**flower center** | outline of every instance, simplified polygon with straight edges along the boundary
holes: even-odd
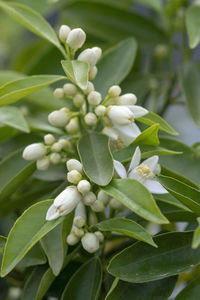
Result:
[[[124,144],[122,140],[119,138],[118,139],[113,141],[112,144],[112,145],[114,149],[115,150],[119,150],[119,149],[123,148]]]
[[[150,168],[146,165],[141,165],[137,167],[136,170],[137,172],[141,177],[145,179],[150,178],[152,177],[152,173]]]
[[[134,116],[132,116],[128,119],[132,124],[134,121]]]

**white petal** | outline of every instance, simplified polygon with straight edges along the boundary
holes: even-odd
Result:
[[[118,138],[118,134],[114,128],[110,127],[105,127],[102,132],[104,134],[111,138],[113,140],[117,140]]]
[[[128,105],[128,107],[132,112],[134,114],[134,118],[138,118],[143,116],[147,114],[148,112],[149,111],[144,108],[140,106],[134,105]]]
[[[125,167],[118,161],[114,160],[114,166],[115,170],[120,177],[123,178],[127,178],[127,173]]]
[[[125,146],[127,146],[133,142],[138,135],[140,135],[141,132],[137,125],[134,123],[124,126],[115,126],[115,128],[120,138],[123,142]]]
[[[137,147],[135,151],[131,160],[131,161],[128,172],[129,172],[135,168],[135,167],[139,165],[141,158],[141,152],[139,147]]]
[[[141,182],[145,182],[144,181],[141,176],[137,173],[136,169],[137,168],[133,169],[129,172],[128,177],[131,178],[136,179]]]
[[[159,158],[157,155],[155,155],[143,161],[141,165],[145,165],[149,167],[153,173],[157,167],[158,162]]]
[[[151,193],[158,194],[164,194],[169,192],[157,181],[153,180],[146,180],[144,183],[144,184]]]
[[[55,206],[54,205],[53,203],[49,208],[46,215],[46,220],[49,221],[57,219],[59,216],[59,212],[57,211]]]

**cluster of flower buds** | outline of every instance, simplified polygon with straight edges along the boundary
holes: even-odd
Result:
[[[72,49],[76,50],[82,47],[85,42],[86,38],[86,35],[84,31],[80,28],[71,29],[70,27],[66,25],[62,25],[59,30],[59,39],[65,44]]]

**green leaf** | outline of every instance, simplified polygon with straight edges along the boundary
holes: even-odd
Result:
[[[56,278],[51,269],[52,268],[48,268],[41,279],[41,280],[38,285],[37,291],[36,298],[32,299],[35,300],[42,300],[50,286],[51,286],[52,283],[55,279]],[[27,300],[29,300],[28,298]]]
[[[45,264],[47,260],[43,250],[39,243],[38,243],[33,247],[30,250],[24,257],[17,265],[17,267],[25,268],[28,267],[32,266],[37,265]]]
[[[60,272],[62,268],[67,249],[66,237],[70,232],[72,226],[73,218],[73,214],[68,214],[62,224],[60,224],[52,230],[46,235],[41,239],[41,244],[48,258],[49,264],[55,276],[57,276]]]
[[[0,125],[0,142],[3,142],[12,138],[16,136],[19,132],[15,129],[14,128],[9,126],[5,126],[1,124]]]
[[[98,257],[94,257],[79,268],[76,273],[72,276],[69,282],[63,292],[61,300],[80,300],[84,299],[91,300],[97,300],[99,295],[102,278],[102,274],[101,265],[100,261]]]
[[[101,93],[104,98],[108,90],[112,85],[121,83],[123,79],[127,76],[131,69],[133,65],[136,54],[137,48],[137,44],[134,38],[129,38],[119,43],[115,46],[106,51],[103,55],[98,65],[98,73],[94,81],[94,85],[96,90],[97,90]],[[126,53],[126,55],[123,54]]]
[[[198,190],[180,181],[173,178],[161,175],[158,178],[160,182],[168,191],[170,193],[181,202],[195,213],[199,215],[200,215],[200,190]]]
[[[158,131],[160,127],[160,125],[159,124],[155,124],[150,127],[144,130],[131,144],[132,145],[141,145],[158,146],[159,144]]]
[[[65,79],[65,77],[56,75],[34,75],[36,76],[31,76],[19,79],[9,82],[1,87],[0,88],[0,106],[1,106],[13,103],[21,99],[44,87],[61,80]]]
[[[134,212],[140,216],[147,220],[155,223],[162,224],[168,223],[168,220],[163,216],[158,207],[152,195],[144,185],[138,181],[134,179],[130,178],[124,179],[113,179],[109,185],[103,188],[106,193],[114,198]]]
[[[162,298],[162,300],[168,300],[168,299],[172,292],[174,288],[175,284],[177,280],[176,276],[171,277],[160,280],[154,281],[146,283],[138,284],[130,283],[122,281],[118,281],[120,280],[118,278],[114,280],[113,285],[115,284],[115,286],[112,286],[111,289],[105,299],[106,300],[114,300],[131,299],[138,300],[147,299],[148,296],[148,300],[157,300]]]
[[[193,267],[199,264],[200,256],[200,249],[193,250],[191,247],[192,236],[192,232],[170,232],[154,237],[155,242],[158,246],[158,248],[153,248],[150,246],[141,242],[138,242],[127,248],[114,257],[111,261],[108,267],[108,270],[113,276],[118,277],[122,280],[130,282],[135,282],[137,283],[157,280],[179,274],[188,271]]]
[[[175,197],[168,193],[164,194],[154,194],[155,200],[157,201],[161,201],[161,202],[169,204],[177,207],[187,211],[191,212],[191,210],[180,202],[180,201],[175,198]]]
[[[0,162],[0,172],[1,176],[0,185],[0,202],[1,202],[15,192],[15,191],[35,170],[35,162],[33,162],[25,161],[22,157],[22,150],[17,150],[17,151],[13,153]]]
[[[147,243],[155,247],[156,247],[156,245],[153,240],[151,236],[142,226],[131,220],[130,220],[123,218],[111,218],[113,219],[106,220],[99,223],[95,225],[99,230],[104,231],[112,231],[121,233],[125,235],[133,238]]]
[[[57,128],[49,124],[45,119],[47,119],[46,116],[43,116],[43,120],[42,118],[33,117],[35,118],[29,117],[27,117],[27,121],[32,132],[33,131],[40,131],[50,133],[62,135],[64,135],[64,131],[59,128]]]
[[[78,150],[84,170],[87,176],[94,182],[99,185],[104,186],[108,184],[111,181],[113,173],[113,161],[109,147],[109,139],[104,135],[95,132],[91,132],[81,138],[78,143]]]
[[[88,79],[88,74],[89,68],[88,63],[76,60],[69,61],[65,60],[62,60],[61,62],[63,69],[67,76],[70,81],[71,81],[75,84],[82,89],[84,89],[87,87]]]
[[[186,11],[186,27],[188,32],[189,38],[189,43],[191,48],[194,48],[199,44],[200,40],[200,21],[199,19],[200,9],[199,5],[191,5]]]
[[[53,221],[46,221],[45,216],[46,218],[46,213],[49,207],[52,203],[52,200],[46,200],[38,203],[32,206],[25,211],[17,220],[11,230],[8,236],[5,248],[1,270],[1,276],[3,277],[7,275],[25,255],[41,238],[63,221],[63,217]]]
[[[5,107],[0,108],[0,122],[4,124],[12,127],[24,132],[29,133],[30,131],[27,123],[21,111],[16,107],[9,106],[5,106]]]
[[[156,124],[154,123],[161,125],[159,126],[159,130],[160,130],[172,135],[178,135],[178,134],[165,120],[155,113],[153,112],[149,112],[148,114],[143,117],[138,118],[137,121],[138,121],[151,126],[151,125]]]
[[[171,204],[169,205],[165,203],[160,203],[160,205],[159,206],[162,212],[167,218],[170,222],[196,222],[196,214],[193,213],[189,211],[186,211],[177,207],[171,205]]]
[[[59,41],[55,32],[49,23],[37,12],[27,6],[22,5],[14,2],[8,2],[0,1],[0,8],[1,8],[12,18],[26,28],[37,35],[45,39],[55,45],[64,55],[65,57],[65,52]]]
[[[192,248],[195,249],[199,247],[200,245],[200,218],[197,218],[197,220],[199,224],[199,225],[194,232],[192,243]]]
[[[200,80],[200,71],[199,67],[195,64],[191,62],[187,62],[189,63],[184,63],[181,67],[179,74],[179,78],[181,83],[182,90],[184,94],[186,100],[187,108],[194,122],[199,126],[200,126],[200,102],[199,100],[200,88],[199,84]],[[200,6],[199,8],[199,13],[200,11]]]
[[[188,299],[193,300],[197,300],[199,298],[200,282],[200,276],[197,277],[197,278],[189,283],[176,297],[175,300],[186,300]]]

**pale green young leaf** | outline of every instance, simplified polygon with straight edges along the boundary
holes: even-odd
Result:
[[[24,132],[28,133],[30,132],[29,127],[26,120],[23,115],[21,111],[17,107],[9,106],[5,106],[1,108],[0,109],[0,123],[4,124],[17,129]]]
[[[200,11],[200,6],[198,5],[191,5],[186,11],[186,27],[188,32],[189,38],[189,43],[191,48],[194,48],[199,44],[200,40],[200,21],[199,17]]]
[[[76,60],[69,61],[65,60],[62,60],[61,62],[63,69],[67,76],[70,81],[71,81],[81,89],[85,89],[87,87],[88,79],[88,75],[89,67],[88,63]]]

